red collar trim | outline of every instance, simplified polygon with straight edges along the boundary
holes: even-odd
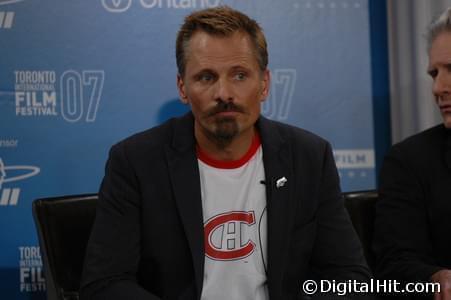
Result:
[[[206,153],[198,146],[196,148],[197,153],[197,157],[203,162],[208,165],[215,168],[226,169],[233,169],[238,168],[242,166],[248,162],[254,155],[257,151],[261,144],[260,137],[258,133],[256,133],[253,138],[251,145],[248,151],[244,155],[244,156],[237,160],[229,161],[224,161],[215,159],[211,157]]]

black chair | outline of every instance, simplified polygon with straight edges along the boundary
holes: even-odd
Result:
[[[96,203],[98,198],[96,194],[78,195],[52,198],[38,199],[33,202],[33,214],[37,228],[47,286],[47,300],[78,300],[78,291],[80,287],[80,281],[86,247],[94,220],[95,216]],[[352,222],[361,241],[366,259],[371,269],[374,267],[374,255],[371,249],[371,244],[374,227],[374,205],[378,196],[375,191],[363,191],[343,193],[345,206],[349,213]]]
[[[367,191],[363,191],[343,193],[345,206],[349,214],[354,227],[360,239],[367,262],[371,270],[374,270],[375,264],[375,256],[372,250],[372,242],[374,230],[375,209],[375,205],[378,198],[378,193],[374,190]]]
[[[46,278],[47,292],[47,300],[78,300],[78,291],[80,287],[80,282],[86,246],[90,235],[92,225],[94,221],[97,197],[94,193],[87,195],[78,195],[52,198],[38,199],[33,202],[33,215],[37,229],[39,241],[44,267],[44,273]]]

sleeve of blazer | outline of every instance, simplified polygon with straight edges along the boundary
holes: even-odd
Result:
[[[100,189],[95,221],[87,249],[81,286],[80,295],[83,300],[93,299],[118,300],[123,299],[150,300],[159,298],[149,293],[137,283],[137,275],[140,258],[140,198],[138,182],[127,156],[124,143],[112,147],[106,168],[106,172]]]
[[[321,180],[319,188],[319,200],[317,214],[317,231],[315,243],[312,253],[312,270],[319,279],[334,280],[338,281],[355,280],[359,282],[368,282],[371,277],[371,273],[366,263],[360,242],[344,206],[343,199],[341,193],[338,174],[330,145],[327,143],[324,153]],[[335,294],[316,294],[315,299],[372,299],[372,296],[362,294],[356,295],[339,296]]]
[[[407,155],[399,147],[394,146],[385,158],[380,177],[379,201],[376,206],[375,236],[373,245],[378,263],[376,271],[377,277],[387,279],[395,279],[407,281],[428,281],[432,274],[441,269],[435,265],[432,253],[431,242],[428,230],[429,226],[426,213],[427,188],[422,183],[412,163],[408,161]]]

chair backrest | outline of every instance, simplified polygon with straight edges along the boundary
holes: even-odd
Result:
[[[46,279],[48,300],[77,300],[85,252],[95,216],[96,203],[98,198],[96,194],[88,195],[77,195],[42,199],[38,199],[33,202],[33,214],[37,228]],[[377,191],[344,192],[344,202],[354,227],[360,239],[368,265],[373,271],[375,260],[371,247],[374,228],[375,206],[378,196]]]
[[[349,192],[343,194],[345,206],[349,214],[354,227],[361,241],[365,257],[371,270],[374,270],[375,264],[375,256],[372,250],[372,242],[374,230],[375,209],[375,205],[378,198],[378,193],[374,190],[367,191]]]
[[[90,234],[92,225],[94,221],[97,197],[94,193],[87,195],[78,195],[52,198],[38,199],[33,202],[33,215],[37,229],[39,241],[43,262],[47,288],[47,300],[74,300],[78,299],[78,291],[80,287],[80,281],[86,247]]]

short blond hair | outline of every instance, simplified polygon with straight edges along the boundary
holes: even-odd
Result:
[[[451,7],[449,8],[448,8],[437,18],[429,25],[427,35],[426,34],[428,49],[429,51],[431,47],[433,42],[437,37],[440,34],[444,32],[451,32]]]
[[[177,35],[176,44],[176,60],[179,74],[183,77],[185,73],[186,61],[186,51],[190,40],[194,33],[198,31],[203,31],[211,35],[227,37],[236,32],[243,32],[249,35],[252,44],[254,48],[258,65],[262,72],[266,70],[268,63],[268,55],[266,39],[261,28],[257,22],[244,14],[227,6],[220,6],[220,7],[204,9],[193,13],[187,16]]]

